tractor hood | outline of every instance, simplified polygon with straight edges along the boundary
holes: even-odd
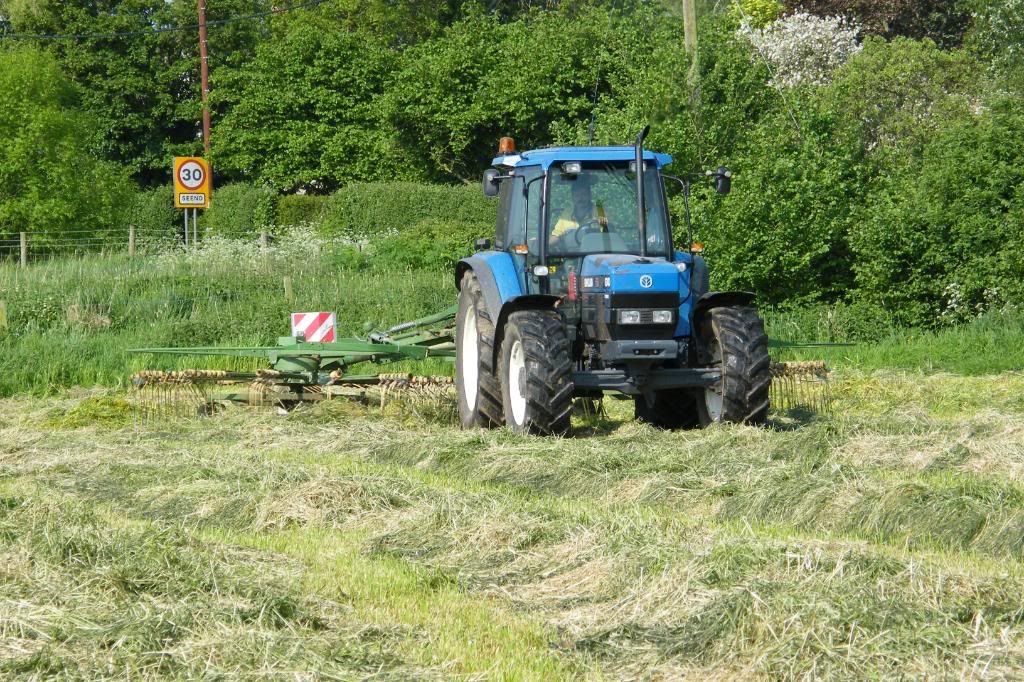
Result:
[[[683,274],[677,265],[662,258],[651,257],[643,258],[635,255],[621,254],[588,255],[584,260],[581,269],[581,278],[595,277],[595,289],[604,289],[618,294],[627,293],[677,293],[682,290]],[[608,277],[610,287],[605,287],[605,282],[596,279]]]
[[[689,336],[690,332],[692,302],[690,296],[691,259],[688,254],[677,253],[677,261],[673,262],[659,257],[642,257],[629,254],[598,254],[586,256],[581,264],[580,281],[583,294],[597,295],[607,300],[608,306],[625,305],[644,307],[655,307],[667,305],[677,306],[678,316],[674,336],[679,337]]]

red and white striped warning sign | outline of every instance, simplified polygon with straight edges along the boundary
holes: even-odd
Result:
[[[292,313],[291,317],[292,323],[292,336],[304,336],[307,342],[334,342],[336,338],[336,315],[332,312],[307,312],[303,313]]]

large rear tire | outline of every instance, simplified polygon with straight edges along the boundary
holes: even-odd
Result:
[[[700,422],[695,396],[691,390],[680,388],[655,391],[654,404],[650,405],[643,395],[634,397],[634,415],[636,420],[649,424],[657,428],[668,429],[685,429],[697,427]]]
[[[459,305],[456,324],[456,381],[460,422],[463,428],[488,427],[501,424],[503,419],[500,384],[494,371],[494,326],[484,300],[476,275],[468,270],[463,276],[459,297]]]
[[[755,308],[748,306],[714,308],[710,310],[700,331],[701,358],[710,365],[721,369],[722,377],[718,383],[697,393],[698,414],[703,425],[719,422],[762,424],[766,421],[769,408],[770,360],[768,353],[768,340],[761,317]]]
[[[563,435],[569,432],[574,387],[572,377],[571,347],[562,316],[554,310],[538,309],[513,312],[508,318],[504,330],[501,347],[500,371],[505,422],[516,432],[525,433]]]

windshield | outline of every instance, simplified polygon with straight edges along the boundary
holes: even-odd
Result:
[[[586,163],[579,174],[568,174],[552,166],[549,205],[549,239],[548,254],[562,256],[598,253],[639,253],[640,236],[637,221],[636,177],[629,169],[629,163]],[[647,249],[651,255],[667,255],[670,242],[668,226],[665,219],[664,200],[656,169],[648,162],[645,174],[645,196],[647,212]]]

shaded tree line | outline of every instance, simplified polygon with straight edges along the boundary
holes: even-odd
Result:
[[[416,0],[334,0],[244,21],[215,22],[289,7],[263,0],[209,0],[214,160],[219,183],[247,183],[281,194],[328,194],[349,183],[370,181],[475,182],[502,135],[512,134],[523,148],[554,143],[625,143],[645,122],[654,124],[650,145],[675,154],[678,171],[727,163],[737,171],[733,195],[723,199],[697,192],[698,231],[715,261],[717,285],[750,287],[774,303],[848,300],[896,309],[905,322],[929,325],[1020,300],[1021,154],[1024,125],[1019,110],[1024,3],[1017,0],[883,0],[702,0],[699,83],[689,89],[680,13],[669,0]],[[200,153],[197,44],[194,31],[134,32],[195,23],[194,2],[154,0],[0,0],[0,33],[131,33],[117,38],[1,41],[0,57],[11,62],[45,59],[67,91],[38,109],[56,106],[74,120],[74,144],[120,182],[156,188],[168,181],[170,155]],[[0,178],[0,207],[24,191]],[[843,16],[848,34],[838,34],[826,17]],[[832,62],[814,61],[835,44]]]

